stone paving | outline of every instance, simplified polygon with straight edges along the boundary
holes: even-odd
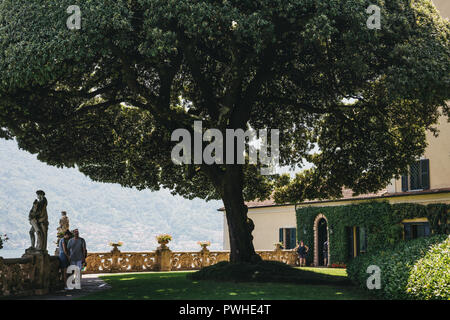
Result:
[[[87,274],[82,276],[81,283],[81,289],[67,290],[63,290],[49,294],[40,296],[20,297],[15,299],[22,300],[72,300],[76,298],[80,297],[96,292],[112,288],[98,277],[102,274]]]

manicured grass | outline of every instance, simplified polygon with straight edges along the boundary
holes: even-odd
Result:
[[[157,272],[153,273],[136,273],[102,276],[101,278],[112,286],[112,289],[82,297],[83,300],[133,299],[170,300],[174,299],[201,300],[238,300],[242,299],[257,300],[265,299],[284,300],[360,300],[373,299],[367,293],[360,289],[352,286],[314,285],[300,285],[284,283],[250,283],[220,282],[205,280],[200,281],[190,280],[185,276],[190,272]],[[328,274],[332,273],[339,277],[345,276],[345,270],[339,269],[328,269],[310,268],[310,271]]]
[[[300,267],[296,267],[296,269],[300,269],[302,270],[314,272],[324,274],[326,274],[339,277],[347,277],[347,274],[346,269],[342,268],[320,268],[308,267],[304,267],[298,268]]]

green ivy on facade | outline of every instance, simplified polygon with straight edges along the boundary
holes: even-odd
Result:
[[[304,207],[296,209],[297,225],[297,236],[299,241],[303,240],[310,249],[307,259],[308,264],[313,263],[314,253],[314,221],[318,214],[322,214],[326,217],[328,224],[330,263],[347,263],[350,259],[347,254],[349,245],[346,236],[346,227],[355,227],[365,228],[367,232],[367,252],[372,252],[390,247],[403,240],[403,226],[402,221],[406,219],[427,218],[429,222],[432,234],[450,234],[450,224],[448,218],[449,204],[435,204],[423,205],[410,203],[398,204],[390,204],[386,201],[373,201],[368,203],[339,206],[315,207]]]

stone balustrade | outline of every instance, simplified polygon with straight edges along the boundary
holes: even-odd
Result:
[[[63,289],[63,284],[60,278],[59,267],[59,261],[56,256],[42,255],[36,255],[24,258],[10,259],[4,259],[0,257],[0,296],[33,295],[41,295],[59,289]]]
[[[173,271],[198,270],[204,267],[212,265],[222,261],[229,261],[229,251],[210,251],[206,248],[196,252],[172,252],[168,247],[164,247],[152,252],[121,252],[116,248],[107,253],[89,253],[86,260],[87,266],[84,273],[109,273],[132,272],[159,271]],[[295,251],[277,249],[272,251],[258,251],[257,253],[261,256],[263,260],[279,261],[291,265],[296,265],[297,259],[297,255]]]
[[[86,260],[87,266],[84,273],[88,273],[133,272],[158,271],[156,252],[125,252],[115,251],[117,252],[101,253],[88,253],[88,256]]]
[[[84,273],[115,273],[157,271],[173,271],[196,270],[224,261],[229,261],[229,251],[210,251],[205,247],[196,252],[173,252],[166,246],[161,246],[153,252],[121,252],[116,246],[111,252],[99,253],[89,253],[86,260],[87,264]],[[40,295],[63,288],[59,266],[58,256],[40,255],[33,255],[16,259],[4,259],[0,257],[0,296],[33,295]],[[297,259],[297,254],[293,251],[278,248],[272,251],[257,251],[263,260],[278,261],[295,266]]]

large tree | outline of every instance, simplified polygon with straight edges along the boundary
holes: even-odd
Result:
[[[233,262],[257,260],[251,237],[252,226],[244,201],[270,197],[273,187],[289,188],[295,199],[279,193],[279,201],[339,196],[343,185],[358,193],[374,191],[387,184],[393,175],[398,175],[416,157],[423,153],[425,146],[425,130],[432,128],[438,117],[439,109],[449,97],[449,23],[443,20],[428,0],[159,0],[2,0],[0,4],[0,138],[15,138],[21,148],[38,155],[38,159],[54,166],[76,167],[95,181],[119,183],[123,186],[154,190],[164,187],[187,198],[222,199],[226,212]],[[230,129],[280,129],[280,165],[300,166],[305,159],[315,164],[313,169],[304,172],[288,187],[286,178],[274,182],[259,172],[258,165],[222,164],[177,165],[171,161],[171,133],[179,127],[192,131],[195,120],[203,120],[203,128]],[[71,5],[79,5],[81,12],[81,30],[69,30],[65,24],[70,15],[65,10]],[[369,29],[366,23],[370,15],[365,11],[371,3],[381,7],[381,29]]]

